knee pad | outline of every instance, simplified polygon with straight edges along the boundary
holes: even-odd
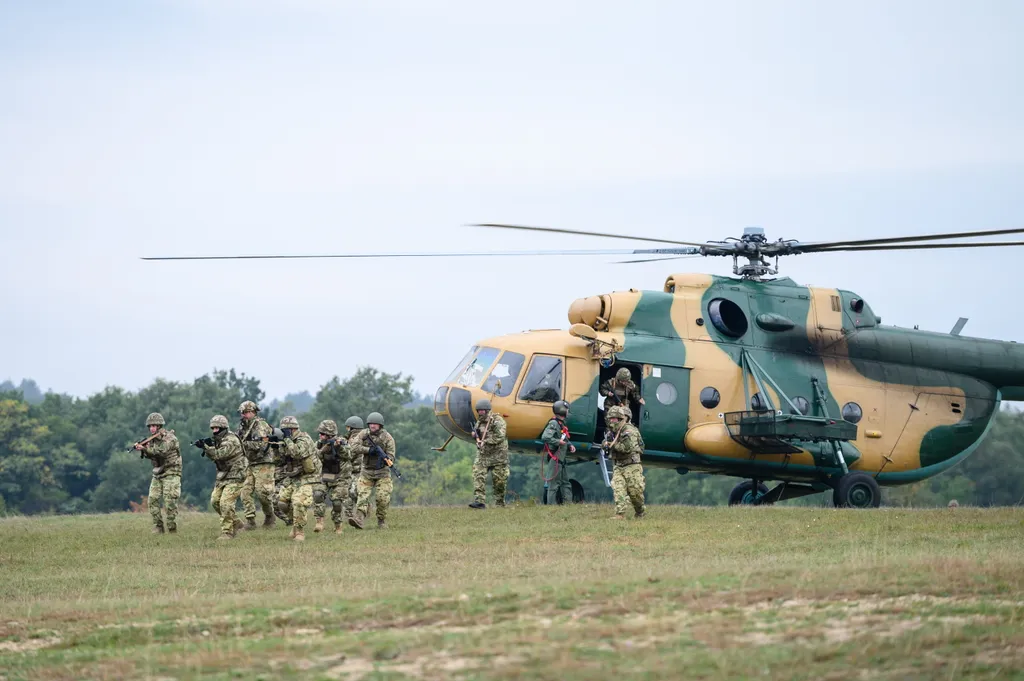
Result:
[[[324,490],[320,489],[316,489],[313,493],[313,502],[317,504],[323,504],[326,500],[326,495]]]

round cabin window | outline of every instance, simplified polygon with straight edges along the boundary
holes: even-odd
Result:
[[[671,383],[663,382],[656,388],[656,397],[658,401],[664,405],[671,405],[677,400],[678,394],[677,389]]]
[[[793,399],[793,401],[798,410],[801,415],[808,415],[810,412],[810,405],[807,399],[801,396],[798,396]]]
[[[748,328],[748,323],[745,315],[739,305],[727,299],[718,298],[711,301],[708,307],[709,316],[714,327],[724,335],[733,338],[738,338],[744,335]]]
[[[863,413],[861,408],[856,402],[849,402],[843,405],[841,412],[843,419],[854,424],[858,423],[862,418]]]
[[[707,409],[712,409],[718,406],[720,402],[720,393],[716,388],[708,386],[702,389],[699,395],[699,400],[703,407]]]

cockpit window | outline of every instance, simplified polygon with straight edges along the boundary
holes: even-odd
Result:
[[[464,372],[470,361],[478,349],[478,346],[473,346],[457,365],[450,375],[446,378],[445,382],[454,382]]]
[[[520,372],[525,361],[524,355],[510,351],[506,351],[495,365],[482,388],[484,392],[503,397],[510,395]],[[502,385],[495,390],[499,380]]]
[[[536,355],[533,360],[528,373],[518,395],[518,400],[552,403],[560,399],[562,390],[562,359],[555,357]]]
[[[478,387],[499,354],[499,350],[494,348],[482,347],[466,368],[455,380],[458,384],[468,387]]]

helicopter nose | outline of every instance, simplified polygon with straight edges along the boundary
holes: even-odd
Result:
[[[435,393],[434,408],[435,416],[444,429],[451,434],[461,439],[472,440],[471,433],[473,429],[472,394],[464,388],[443,386]]]

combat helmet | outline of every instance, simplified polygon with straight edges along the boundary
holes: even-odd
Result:
[[[326,435],[329,437],[333,437],[337,435],[337,425],[335,421],[328,419],[321,422],[318,427],[318,433]]]
[[[606,419],[618,418],[623,423],[628,422],[630,417],[629,413],[623,406],[611,406],[606,413]]]
[[[246,400],[240,404],[238,409],[239,415],[247,411],[251,411],[257,414],[260,410],[258,404],[250,400]]]
[[[146,420],[146,426],[156,425],[161,426],[165,425],[165,420],[163,416],[159,413],[150,413]]]
[[[631,375],[628,368],[624,367],[620,367],[617,371],[615,376],[616,380],[623,381],[631,380]]]
[[[482,410],[491,411],[492,409],[492,405],[490,399],[482,398],[476,402],[475,409],[478,411]]]
[[[382,428],[384,425],[384,420],[382,415],[378,412],[373,412],[369,414],[366,422],[368,425],[375,424],[380,425]]]
[[[358,416],[352,416],[347,419],[345,423],[346,427],[360,430],[364,428],[364,424],[362,418]]]
[[[229,429],[229,424],[227,418],[223,415],[216,415],[211,418],[210,425],[210,429],[216,428]]]
[[[279,426],[282,430],[287,429],[299,430],[299,424],[295,416],[285,416],[281,420]]]
[[[552,406],[553,413],[558,416],[564,417],[568,415],[569,411],[569,403],[564,400],[557,400]]]

